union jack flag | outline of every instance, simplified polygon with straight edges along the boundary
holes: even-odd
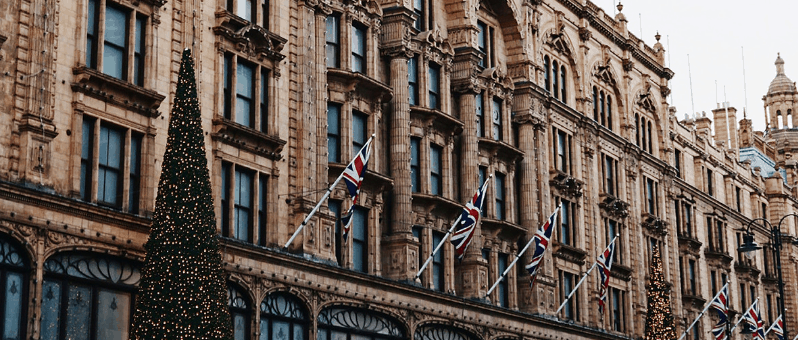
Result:
[[[777,336],[779,340],[784,340],[783,319],[781,314],[774,322],[771,327],[769,331],[773,331]]]
[[[743,316],[746,323],[753,331],[752,336],[752,340],[765,340],[765,335],[763,321],[762,321],[758,306],[758,301],[755,301],[748,310]]]
[[[451,242],[455,247],[457,257],[461,261],[470,243],[478,221],[480,220],[481,212],[488,185],[489,177],[486,180],[476,192],[471,200],[464,207],[460,219],[460,226],[452,233]]]
[[[611,268],[615,257],[614,255],[615,243],[615,236],[614,238],[602,254],[597,259],[597,264],[599,271],[601,284],[600,289],[599,312],[603,313],[605,305],[607,301],[607,291]]]
[[[533,237],[535,244],[535,248],[534,253],[528,265],[525,267],[529,272],[531,276],[530,283],[530,288],[537,277],[540,262],[544,254],[550,243],[550,238],[552,234],[554,227],[557,223],[557,215],[560,208],[559,205],[541,228],[537,230]]]
[[[723,287],[711,302],[710,305],[717,311],[719,319],[718,323],[711,330],[714,336],[715,340],[723,340],[726,336],[725,331],[728,324],[728,307],[727,303],[728,299],[728,291],[727,284]]]
[[[347,166],[341,175],[343,178],[352,201],[351,205],[345,215],[341,218],[343,226],[342,235],[345,243],[348,239],[348,234],[350,230],[352,216],[359,193],[360,188],[365,175],[370,154],[370,144],[374,137],[372,136],[366,143],[353,160]]]

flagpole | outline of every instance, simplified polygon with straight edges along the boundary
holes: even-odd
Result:
[[[758,301],[758,297],[747,310],[746,308],[746,310],[740,318],[731,329],[730,332],[733,332],[734,328],[735,330],[736,328],[741,321],[745,319],[745,316],[749,309],[750,310]]]
[[[767,335],[773,328],[778,322],[782,315],[780,315],[765,332],[764,334]]]
[[[569,300],[584,281],[593,269],[596,267],[597,263],[595,261],[594,263],[580,280],[574,288],[567,296],[566,298],[558,309],[554,314],[555,315],[559,314],[559,313],[567,303]],[[611,241],[611,242],[608,246],[608,247],[621,235],[617,234]]]
[[[507,274],[520,258],[528,249],[531,244],[532,244],[533,238],[530,238],[525,247],[522,250],[515,258],[506,269],[499,277],[496,281],[489,289],[486,294],[486,296],[489,296],[496,286],[502,281],[506,274]]]
[[[342,172],[330,186],[326,192],[315,206],[305,218],[303,222],[299,226],[294,233],[290,238],[285,244],[283,248],[285,252],[292,242],[298,235],[302,231],[304,227],[323,203],[327,199],[343,177]],[[373,139],[375,138],[376,134],[372,134],[371,138],[367,141],[364,147],[370,144]],[[358,157],[362,151],[362,147],[361,149],[353,159],[352,157],[352,161]]]
[[[437,252],[441,250],[443,245],[445,242],[453,232],[460,221],[463,215],[464,214],[460,214],[458,218],[455,221],[452,226],[444,236],[440,242],[431,253],[429,257],[423,264],[417,274],[414,280],[418,281],[421,274],[426,268],[428,264],[435,256]]]
[[[728,284],[727,282],[716,294],[709,302],[704,308],[702,312],[698,315],[678,340],[682,340],[688,333],[702,316],[709,308],[711,305],[712,301],[717,298],[721,292],[725,289]]]

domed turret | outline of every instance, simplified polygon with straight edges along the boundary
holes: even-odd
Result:
[[[785,92],[792,93],[796,91],[796,87],[794,83],[787,77],[784,71],[784,61],[778,53],[775,63],[777,71],[777,74],[770,84],[768,94],[769,95]]]
[[[784,66],[785,62],[778,53],[775,63],[777,74],[770,84],[768,92],[763,98],[765,108],[768,119],[768,130],[775,129],[779,129],[798,128],[798,93],[796,84],[787,77]]]

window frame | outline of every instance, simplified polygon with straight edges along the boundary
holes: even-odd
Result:
[[[498,284],[498,306],[505,308],[509,308],[509,295],[510,291],[509,282],[510,280],[509,273],[505,273],[506,269],[510,263],[509,258],[510,253],[499,252],[497,260],[498,275],[505,274],[502,280]]]
[[[352,72],[358,72],[356,73],[366,74],[367,70],[368,38],[368,27],[359,22],[352,22],[351,37],[351,55],[352,59],[351,68]]]
[[[365,273],[370,273],[369,248],[369,239],[370,235],[369,230],[369,209],[359,206],[355,206],[352,217],[351,226],[352,235],[351,239],[352,243],[352,269],[358,271]],[[361,229],[356,222],[362,221],[362,232],[360,232]],[[363,239],[358,239],[357,235],[362,235]],[[359,258],[355,255],[362,254]],[[357,247],[361,247],[358,251]]]
[[[19,277],[20,286],[18,291],[19,295],[19,310],[17,328],[19,339],[27,339],[27,322],[28,300],[30,285],[30,270],[28,265],[29,260],[19,242],[4,234],[0,234],[0,257],[6,261],[0,262],[0,292],[0,320],[5,320],[0,325],[0,334],[5,334],[9,325],[5,323],[6,319],[5,313],[10,306],[10,298],[6,295],[8,292],[7,284],[8,285],[9,276],[13,274]],[[9,254],[17,254],[18,263],[11,263]]]
[[[573,247],[577,247],[576,214],[577,206],[575,202],[567,200],[563,198],[558,197],[554,200],[557,204],[561,204],[559,216],[559,229],[558,229],[556,241],[562,244]]]
[[[342,118],[341,120],[342,105],[337,103],[329,102],[327,105],[327,161],[330,163],[341,163],[342,158],[341,155],[341,126]],[[329,151],[334,148],[334,153]]]
[[[341,17],[339,12],[334,12],[325,18],[325,46],[326,64],[327,68],[340,68],[341,64],[341,44],[340,42],[341,32],[340,28],[341,24]]]
[[[431,247],[432,251],[436,251],[436,255],[431,259],[431,281],[432,289],[438,291],[444,291],[446,286],[445,275],[444,251],[445,244],[442,244],[440,249],[437,251],[438,246],[445,234],[435,230],[431,230],[432,247]]]
[[[412,193],[420,193],[422,188],[421,181],[421,137],[411,136],[410,141],[410,168],[411,190]]]
[[[150,46],[147,42],[151,32],[151,15],[145,11],[140,10],[139,6],[126,5],[115,0],[89,0],[83,12],[88,20],[84,20],[85,41],[84,55],[85,59],[84,66],[125,82],[141,87],[145,86],[145,75],[148,71],[147,56],[150,51]],[[107,32],[109,25],[107,14],[108,7],[121,12],[124,18],[124,23],[120,26],[123,30],[123,44],[109,40]],[[118,51],[121,56],[120,68],[114,73],[105,66],[107,46]],[[120,72],[120,76],[116,75]]]
[[[560,172],[567,174],[573,173],[572,168],[573,157],[572,154],[573,140],[572,135],[565,131],[556,127],[552,127],[552,140],[554,151],[554,169]]]
[[[220,114],[224,119],[244,127],[266,134],[270,132],[271,118],[271,83],[270,78],[273,73],[272,69],[243,56],[230,52],[224,52],[222,63],[222,74],[223,80],[222,89],[223,103]],[[249,96],[245,93],[240,93],[240,70],[249,70],[250,74],[248,88]],[[239,106],[242,101],[246,101],[248,110],[246,123],[240,120]]]
[[[441,110],[442,103],[441,88],[442,81],[441,80],[442,76],[441,67],[440,65],[430,61],[428,69],[428,109]]]
[[[443,195],[443,168],[444,148],[438,144],[432,143],[430,145],[430,194],[439,196]]]

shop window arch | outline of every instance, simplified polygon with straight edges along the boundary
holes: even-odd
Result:
[[[359,308],[344,306],[333,306],[325,309],[320,312],[317,319],[318,327],[318,340],[323,340],[337,338],[342,338],[347,340],[366,339],[374,340],[391,339],[407,339],[404,329],[397,321],[383,314],[368,310]]]
[[[252,316],[251,305],[247,292],[236,284],[230,282],[227,284],[228,300],[228,305],[231,316],[233,327],[234,340],[247,340],[251,338],[251,324]]]
[[[24,252],[24,248],[6,234],[0,234],[0,321],[0,332],[4,339],[25,339],[25,326],[28,289],[29,284],[28,271],[28,257]]]
[[[40,340],[59,339],[86,339],[93,340],[106,339],[123,340],[128,339],[134,309],[135,297],[141,277],[141,263],[130,259],[89,252],[65,252],[55,254],[46,260],[43,266],[45,277],[42,288],[41,323]]]
[[[260,340],[304,340],[308,338],[308,314],[301,300],[291,294],[283,292],[274,292],[267,295],[262,301],[260,305]]]
[[[477,338],[468,332],[461,329],[441,324],[426,324],[418,327],[414,334],[414,340],[477,340]]]

